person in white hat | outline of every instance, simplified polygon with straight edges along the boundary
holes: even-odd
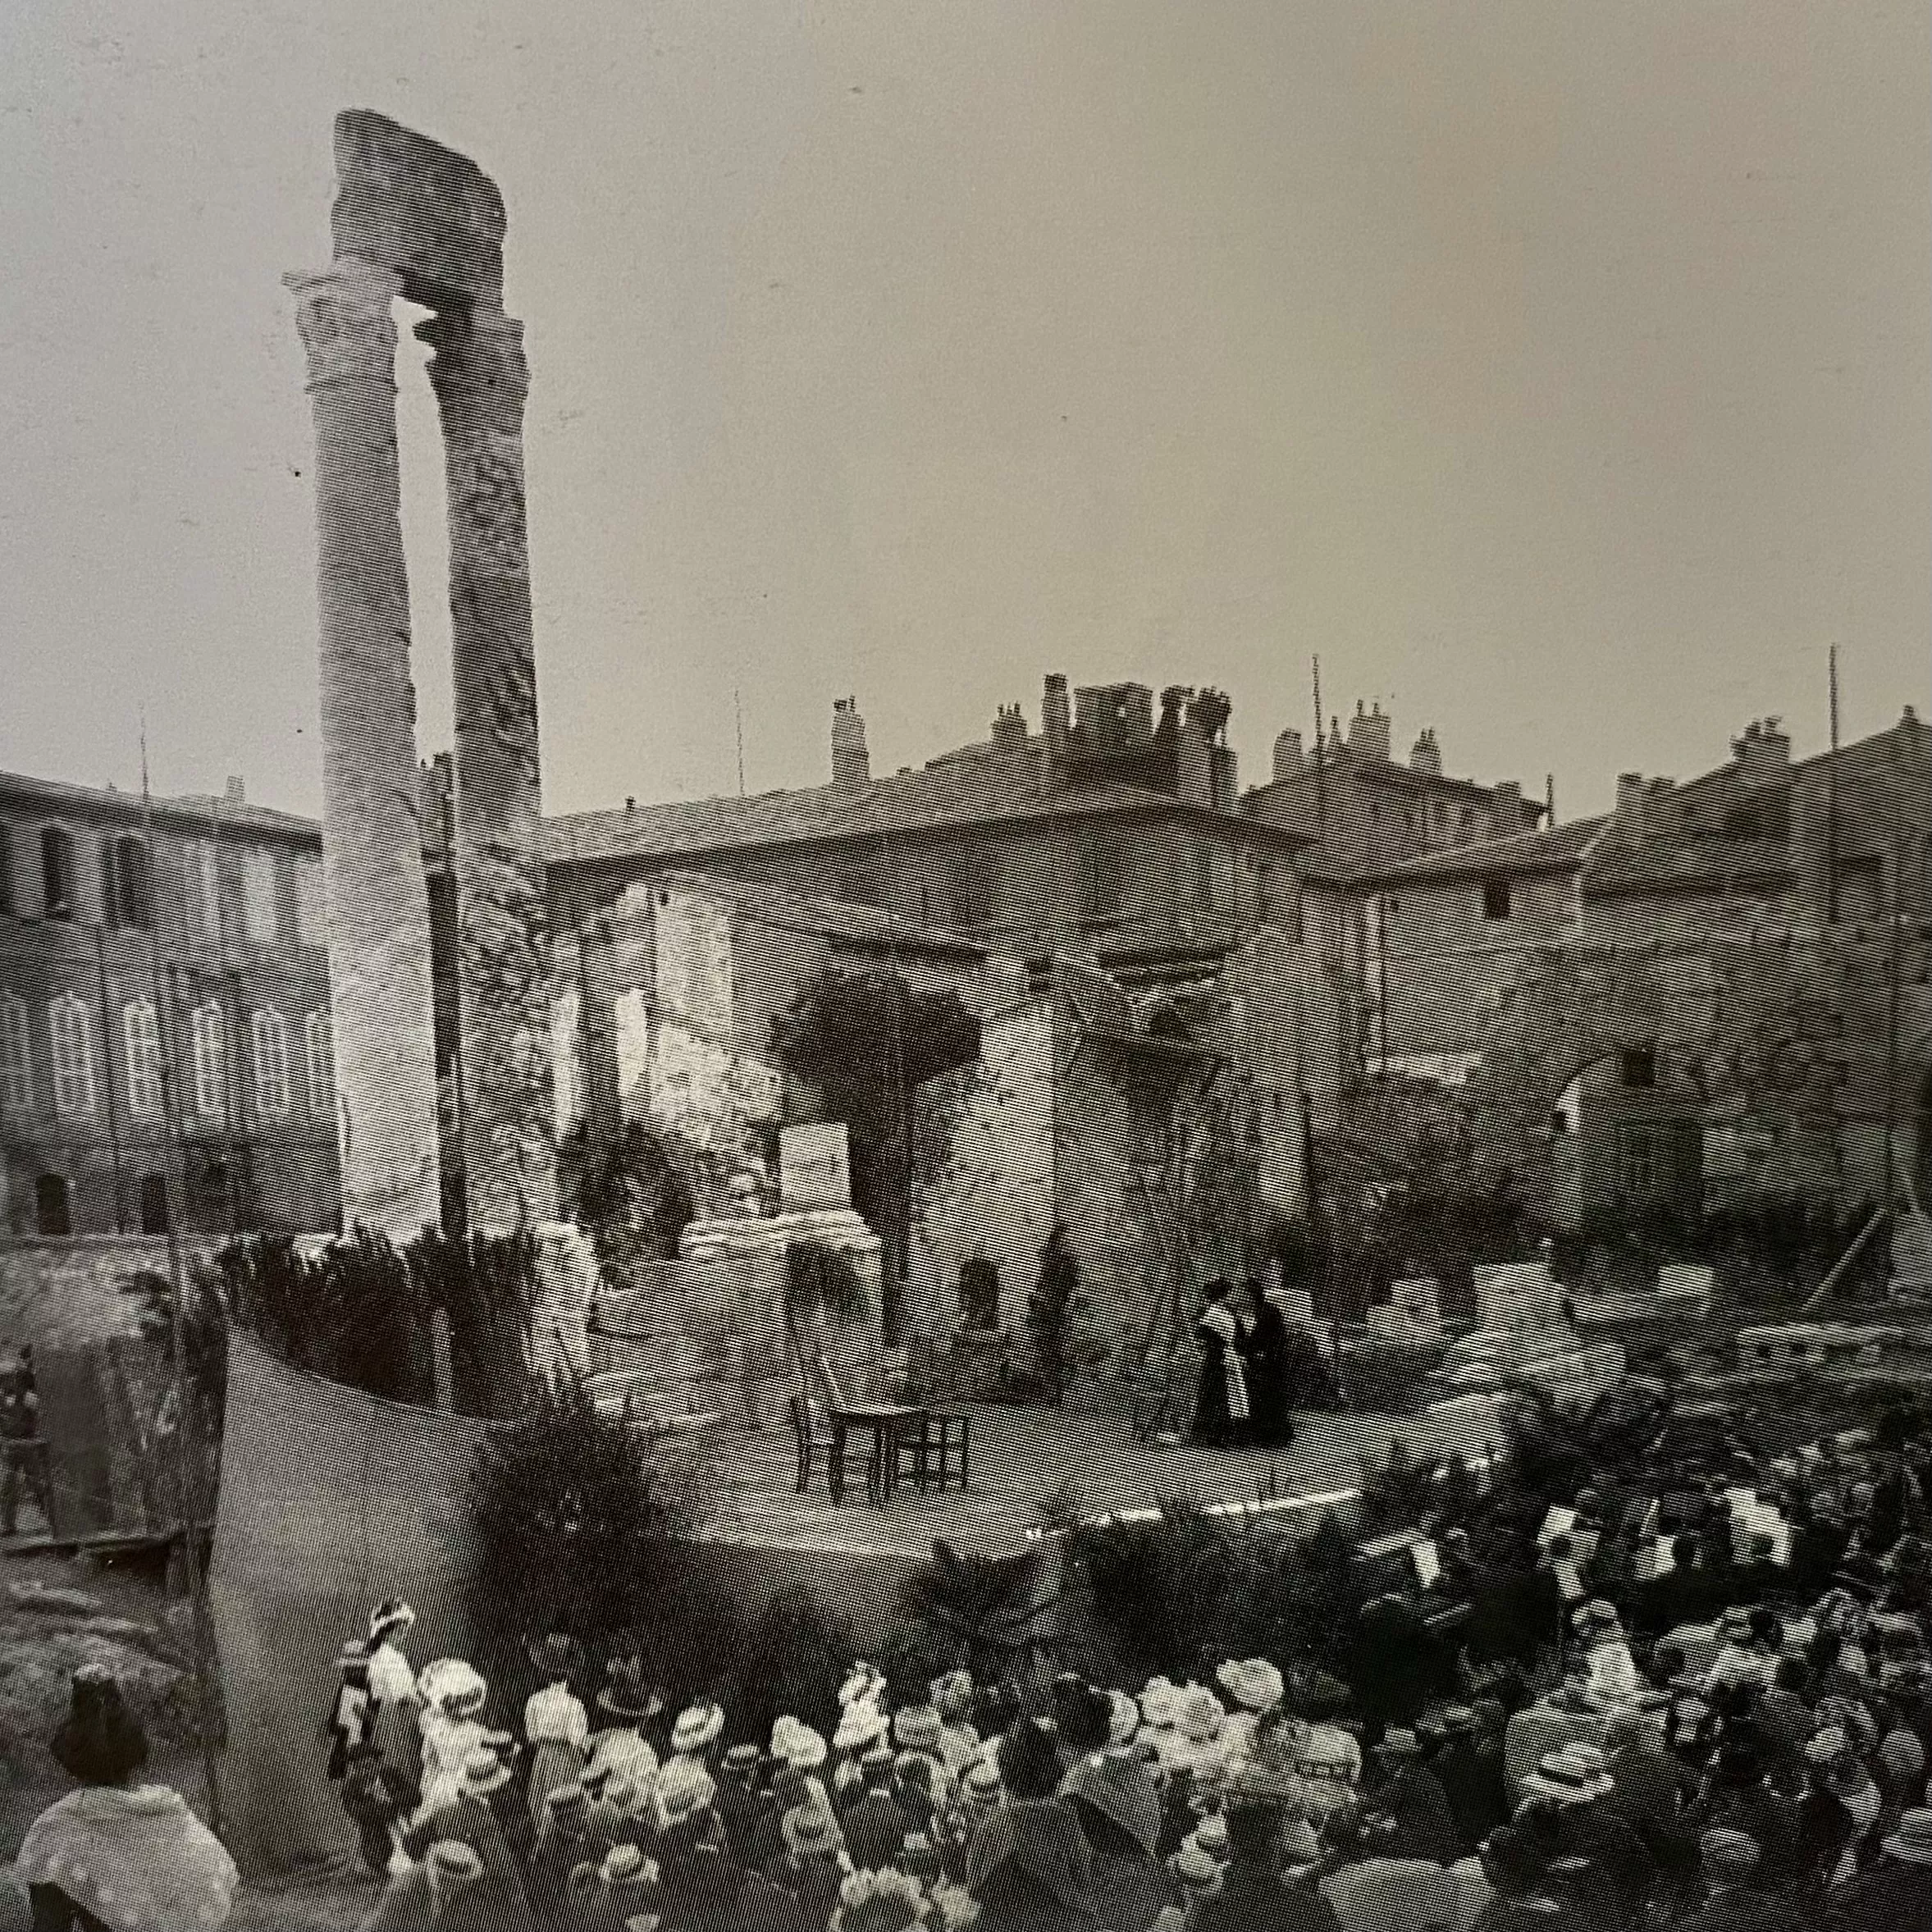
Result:
[[[368,1624],[368,1683],[370,1706],[367,1736],[380,1750],[386,1764],[418,1785],[422,1774],[418,1723],[419,1701],[416,1678],[404,1648],[417,1621],[416,1611],[401,1599],[391,1597],[375,1606]]]
[[[1206,1686],[1190,1683],[1179,1697],[1176,1727],[1178,1735],[1169,1759],[1171,1770],[1186,1772],[1197,1778],[1212,1778],[1226,1762],[1223,1740],[1226,1714],[1220,1698]]]
[[[422,1761],[422,1797],[416,1820],[427,1820],[457,1799],[464,1763],[483,1742],[486,1729],[481,1714],[488,1692],[486,1680],[465,1660],[442,1658],[425,1667],[418,1681],[422,1705],[418,1720]]]
[[[527,1699],[524,1711],[525,1735],[533,1753],[525,1788],[532,1830],[541,1832],[551,1792],[581,1782],[589,1732],[587,1710],[571,1688],[571,1675],[581,1665],[581,1652],[574,1640],[562,1633],[550,1633],[528,1650],[543,1687]]]
[[[1278,1668],[1264,1657],[1223,1662],[1217,1674],[1217,1680],[1236,1706],[1228,1717],[1223,1732],[1223,1756],[1231,1764],[1245,1761],[1254,1755],[1254,1738],[1260,1719],[1281,1702],[1285,1682]]]
[[[583,1773],[585,1782],[594,1788],[603,1780],[623,1775],[643,1789],[654,1782],[660,1765],[658,1753],[644,1735],[643,1727],[663,1709],[662,1695],[646,1680],[641,1667],[633,1660],[614,1656],[606,1665],[606,1681],[596,1700],[597,1712],[605,1723],[590,1739]]]
[[[1607,1708],[1635,1702],[1644,1688],[1617,1610],[1610,1602],[1598,1599],[1584,1605],[1584,1626],[1582,1639],[1586,1664],[1586,1679],[1589,1693]]]
[[[1617,1789],[1602,1750],[1591,1744],[1575,1742],[1547,1755],[1524,1783],[1525,1800],[1514,1822],[1542,1852],[1546,1861],[1565,1857],[1583,1860],[1615,1892],[1614,1916],[1617,1922],[1630,1923],[1656,1878],[1655,1860],[1635,1830],[1605,1804]]]
[[[970,1673],[957,1669],[931,1680],[929,1688],[929,1701],[942,1720],[940,1756],[948,1771],[955,1779],[981,1747],[981,1737],[973,1721],[975,1686]]]
[[[498,1912],[498,1902],[486,1896],[484,1862],[473,1848],[459,1841],[438,1841],[428,1846],[424,1859],[396,1877],[370,1915],[362,1923],[360,1932],[530,1932],[535,1923],[526,1904],[519,1915]]]
[[[708,1765],[709,1755],[723,1731],[724,1721],[723,1710],[714,1701],[700,1701],[681,1710],[673,1727],[670,1741],[673,1755]]]

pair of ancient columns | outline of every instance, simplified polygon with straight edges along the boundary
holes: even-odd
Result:
[[[387,266],[345,256],[319,274],[291,276],[314,410],[319,555],[321,719],[324,761],[324,875],[345,1222],[407,1240],[442,1218],[430,935],[409,651],[410,613],[400,518],[394,306],[404,278]],[[470,1226],[493,1231],[552,1218],[555,1211],[549,925],[544,869],[536,683],[527,550],[522,427],[528,382],[520,324],[488,297],[443,304],[416,332],[435,349],[429,372],[440,405],[445,453],[454,647],[455,830],[462,1153]]]

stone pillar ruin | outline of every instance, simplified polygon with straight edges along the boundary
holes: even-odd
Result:
[[[404,1239],[441,1214],[427,903],[422,869],[395,441],[393,301],[399,295],[434,312],[423,327],[444,425],[450,529],[456,749],[454,768],[465,1184],[471,1226],[498,1230],[555,1214],[549,935],[541,844],[540,773],[523,482],[522,416],[527,383],[519,325],[502,309],[503,201],[475,163],[376,114],[354,110],[336,118],[333,267],[317,275],[289,276],[309,359],[317,441],[325,865],[345,1218]]]
[[[543,851],[536,680],[526,536],[522,427],[528,382],[520,323],[505,316],[499,303],[442,312],[416,331],[436,350],[429,371],[441,409],[448,484],[454,677],[455,868],[459,914],[459,1018],[464,1082],[464,1164],[471,1222],[488,1228],[550,1219],[556,1212],[549,932]]]
[[[428,914],[418,811],[408,592],[400,532],[392,303],[403,284],[395,271],[349,257],[317,275],[286,278],[296,295],[315,422],[320,611],[320,703],[324,770],[324,875],[344,1220],[404,1240],[441,1217]]]

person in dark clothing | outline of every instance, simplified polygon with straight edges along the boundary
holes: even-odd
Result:
[[[1485,1752],[1478,1747],[1476,1713],[1467,1706],[1452,1706],[1442,1714],[1445,1742],[1428,1765],[1443,1793],[1462,1851],[1480,1845],[1495,1829],[1508,1821],[1510,1809],[1504,1779],[1504,1760],[1500,1752]]]
[[[1253,1320],[1243,1343],[1250,1418],[1249,1439],[1257,1446],[1285,1448],[1291,1445],[1295,1436],[1290,1404],[1289,1369],[1290,1340],[1288,1327],[1280,1308],[1266,1295],[1260,1283],[1251,1280],[1246,1284]]]
[[[742,1742],[726,1748],[720,1761],[714,1806],[724,1827],[728,1846],[738,1864],[748,1866],[753,1863],[761,1828],[774,1806],[769,1791],[760,1790],[762,1761],[756,1746]]]
[[[1895,1832],[1883,1840],[1883,1861],[1852,1880],[1825,1921],[1830,1932],[1906,1932],[1906,1928],[1932,1925],[1932,1810],[1916,1808],[1905,1811]]]
[[[1704,1818],[1708,1831],[1729,1831],[1747,1837],[1758,1849],[1758,1883],[1781,1893],[1795,1881],[1798,1864],[1799,1806],[1796,1801],[1777,1795],[1770,1788],[1764,1764],[1755,1747],[1747,1742],[1728,1746],[1720,1752]]]
[[[846,1811],[841,1821],[847,1850],[856,1869],[880,1870],[894,1863],[902,1852],[908,1828],[907,1821],[894,1796],[894,1760],[890,1749],[881,1742],[861,1760],[864,1779],[864,1794]]]
[[[1463,1853],[1463,1843],[1443,1788],[1436,1774],[1422,1762],[1422,1749],[1414,1733],[1404,1727],[1387,1730],[1374,1751],[1386,1774],[1372,1799],[1392,1829],[1378,1847],[1381,1856],[1390,1858],[1422,1859],[1444,1865],[1453,1864]]]
[[[1759,1843],[1743,1832],[1725,1828],[1708,1829],[1699,1842],[1705,1895],[1701,1904],[1681,1922],[1683,1932],[1805,1932],[1806,1922],[1785,1898],[1765,1886]]]
[[[1569,1898],[1555,1895],[1546,1884],[1544,1860],[1527,1834],[1513,1825],[1504,1825],[1491,1834],[1481,1848],[1480,1863],[1495,1893],[1473,1923],[1469,1932],[1600,1932],[1591,1916]]]
[[[1249,1408],[1240,1349],[1241,1329],[1231,1301],[1231,1284],[1218,1277],[1208,1283],[1203,1291],[1204,1305],[1194,1331],[1201,1361],[1192,1432],[1194,1441],[1217,1446],[1231,1446],[1245,1439],[1249,1423]]]
[[[967,1889],[980,1906],[980,1923],[1016,1932],[1085,1932],[1094,1926],[1090,1853],[1078,1820],[1068,1804],[1056,1796],[1062,1773],[1058,1747],[1052,1726],[1036,1720],[1021,1720],[1004,1734],[998,1748],[999,1773],[1007,1797],[979,1825],[968,1853]]]
[[[1281,1820],[1278,1806],[1265,1802],[1258,1781],[1249,1785],[1249,1796],[1244,1796],[1239,1784],[1231,1793],[1225,1812],[1230,1858],[1218,1892],[1195,1905],[1190,1920],[1190,1932],[1340,1932],[1340,1921],[1334,1907],[1318,1889],[1281,1876],[1275,1852]]]

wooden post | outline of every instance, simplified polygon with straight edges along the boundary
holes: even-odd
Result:
[[[447,1309],[438,1307],[430,1312],[435,1409],[441,1414],[453,1412],[453,1367],[450,1321]]]

